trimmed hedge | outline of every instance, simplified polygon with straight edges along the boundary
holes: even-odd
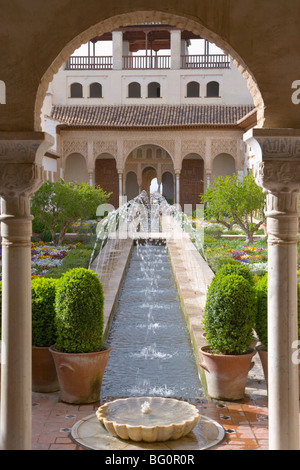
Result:
[[[104,298],[102,285],[98,278],[97,274],[90,270],[83,268],[74,268],[63,275],[58,281],[57,285],[55,305],[57,326],[57,336],[56,347],[59,351],[73,353],[78,353],[95,352],[103,349],[103,337],[104,319],[103,310]]]
[[[252,308],[255,303],[255,297],[254,290],[250,284],[243,276],[236,274],[230,274],[225,276],[216,275],[211,284],[208,291],[204,315],[204,326],[206,333],[206,339],[213,352],[224,354],[241,354],[250,346],[252,339],[252,334],[255,323],[255,310]]]
[[[266,274],[256,283],[256,288],[257,308],[255,326],[255,330],[261,343],[266,347],[268,346],[268,274]],[[298,283],[298,337],[300,340],[300,284]]]
[[[217,276],[225,276],[231,274],[236,274],[240,275],[246,279],[253,287],[254,285],[254,278],[252,274],[247,267],[240,264],[224,264],[219,270],[217,274]]]
[[[55,300],[57,280],[53,279],[47,279],[42,277],[31,280],[32,304],[32,345],[38,347],[48,347],[52,345],[56,342],[56,335]]]

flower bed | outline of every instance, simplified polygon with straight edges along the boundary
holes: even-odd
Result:
[[[31,243],[31,268],[32,278],[43,276],[47,273],[49,269],[55,268],[61,266],[63,260],[70,252],[78,247],[82,243],[70,244],[58,247],[51,244],[52,243],[39,242]],[[2,250],[0,247],[0,280],[2,280]]]

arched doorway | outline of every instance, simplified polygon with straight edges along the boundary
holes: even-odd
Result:
[[[139,193],[139,187],[136,173],[133,171],[131,171],[127,173],[126,178],[125,190],[126,190],[127,201],[128,201],[136,197]]]
[[[116,209],[119,205],[119,179],[117,170],[116,165],[116,161],[114,157],[107,153],[105,153],[98,156],[95,161],[95,186],[100,186],[105,192],[112,193],[109,199],[109,203],[113,205]]]
[[[85,157],[78,153],[74,153],[69,155],[66,159],[65,164],[64,179],[66,182],[89,183],[89,177]]]
[[[146,191],[149,196],[150,196],[150,189],[151,183],[156,177],[157,179],[157,173],[155,168],[151,167],[145,167],[142,173],[142,190]]]
[[[170,172],[164,172],[162,176],[162,194],[170,204],[173,204],[175,200],[174,187],[174,178],[172,173]]]
[[[195,210],[197,204],[200,204],[200,195],[204,190],[204,162],[201,156],[193,153],[185,156],[182,162],[182,167],[180,177],[180,204],[183,211],[185,205],[192,205],[192,210]]]
[[[235,160],[234,157],[229,154],[223,153],[216,156],[213,161],[212,172],[212,179],[216,178],[219,176],[223,176],[232,175],[236,170]]]

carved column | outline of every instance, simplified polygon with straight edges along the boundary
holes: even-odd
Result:
[[[246,139],[255,151],[257,159],[254,171],[257,183],[265,189],[267,194],[267,207],[266,211],[268,238],[268,387],[269,409],[269,446],[271,450],[299,450],[299,399],[298,366],[297,361],[293,360],[298,342],[297,285],[297,260],[298,206],[300,183],[300,136],[296,135],[298,131],[280,130],[276,129],[272,130],[254,129]]]
[[[30,213],[30,197],[42,182],[43,174],[42,167],[40,163],[43,152],[44,133],[35,133],[25,136],[24,140],[11,140],[0,134],[0,188],[1,204],[2,262],[2,354],[1,377],[1,421],[0,425],[1,439],[1,450],[25,450],[31,448],[31,410],[32,406],[31,387],[32,380],[31,373],[31,249],[32,217]]]
[[[180,205],[180,170],[176,170],[175,168],[175,203],[178,205]]]

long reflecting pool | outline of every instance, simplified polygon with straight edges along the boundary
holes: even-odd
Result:
[[[191,398],[203,396],[202,386],[200,381],[189,334],[180,302],[166,247],[161,241],[154,244],[145,242],[136,244],[133,248],[126,274],[123,282],[107,342],[113,346],[103,379],[101,397],[156,396]]]

